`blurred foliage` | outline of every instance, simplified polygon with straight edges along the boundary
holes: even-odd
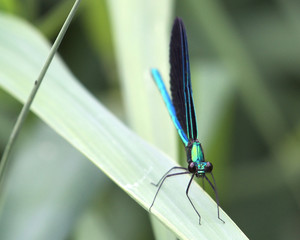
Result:
[[[230,215],[249,238],[262,239],[298,239],[300,234],[299,226],[300,222],[300,160],[300,67],[300,2],[289,0],[238,1],[230,0],[192,1],[176,1],[174,14],[183,18],[187,29],[189,44],[195,101],[197,107],[200,136],[207,158],[214,163],[222,208]],[[110,19],[105,0],[89,0],[82,2],[80,9],[65,38],[59,51],[72,71],[92,93],[98,97],[113,113],[125,121],[127,117],[124,108],[122,89],[119,84]],[[146,213],[108,180],[104,181],[107,191],[100,196],[96,194],[81,204],[89,204],[85,211],[71,215],[76,221],[58,239],[83,239],[85,231],[90,233],[91,238],[104,234],[104,239],[153,239]],[[0,10],[20,16],[38,27],[52,42],[55,37],[73,1],[33,0],[20,1],[14,0],[1,0]],[[0,148],[2,152],[21,106],[0,90]],[[47,139],[54,134],[49,130],[40,130],[40,121],[31,115],[26,126],[26,131],[19,140],[21,146],[16,146],[14,155],[29,153],[34,156],[36,145],[33,136]],[[94,181],[99,183],[103,181],[93,170],[86,170],[94,172]],[[69,153],[70,149],[66,147],[59,155],[63,156]],[[102,208],[106,213],[100,217],[95,213]],[[52,174],[58,173],[54,169]]]

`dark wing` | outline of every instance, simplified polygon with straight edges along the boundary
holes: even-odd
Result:
[[[183,22],[180,18],[176,18],[173,25],[171,37],[170,48],[170,63],[171,67],[170,76],[172,101],[175,109],[178,120],[184,131],[188,139],[197,139],[197,126],[193,100],[191,82],[188,50],[188,46],[185,28]]]

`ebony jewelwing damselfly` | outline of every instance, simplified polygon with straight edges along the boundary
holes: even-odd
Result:
[[[217,211],[218,217],[224,224],[225,222],[220,218],[219,205],[219,200],[215,180],[212,173],[213,166],[210,162],[206,162],[201,144],[198,139],[198,134],[196,117],[193,99],[189,61],[188,46],[186,32],[183,22],[180,18],[176,18],[174,22],[171,35],[169,60],[171,65],[170,78],[172,101],[171,100],[158,70],[156,69],[151,69],[152,75],[159,89],[171,117],[181,139],[185,147],[187,158],[188,168],[175,166],[166,172],[155,186],[159,186],[149,210],[150,211],[165,180],[170,177],[186,174],[192,174],[186,190],[187,197],[199,218],[199,224],[201,224],[201,217],[189,196],[189,191],[191,183],[195,176],[207,180],[212,189],[214,190],[217,203]],[[207,172],[211,174],[213,182],[206,176]],[[174,170],[183,170],[183,172],[170,173]]]

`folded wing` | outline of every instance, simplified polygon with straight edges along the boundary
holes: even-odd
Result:
[[[196,117],[194,107],[190,72],[189,59],[187,38],[185,28],[183,22],[180,18],[176,18],[173,25],[170,46],[170,61],[171,69],[170,73],[171,89],[172,100],[176,113],[177,118],[182,128],[186,135],[189,140],[194,139],[194,140],[198,139]]]

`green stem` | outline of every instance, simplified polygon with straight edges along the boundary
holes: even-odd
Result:
[[[37,79],[34,83],[33,88],[17,119],[16,123],[10,136],[1,159],[0,166],[0,191],[2,187],[4,179],[5,169],[7,165],[9,155],[21,129],[29,111],[32,103],[44,77],[55,54],[68,28],[68,27],[72,20],[80,3],[81,0],[76,0],[67,18],[56,39],[51,49],[47,59]]]

